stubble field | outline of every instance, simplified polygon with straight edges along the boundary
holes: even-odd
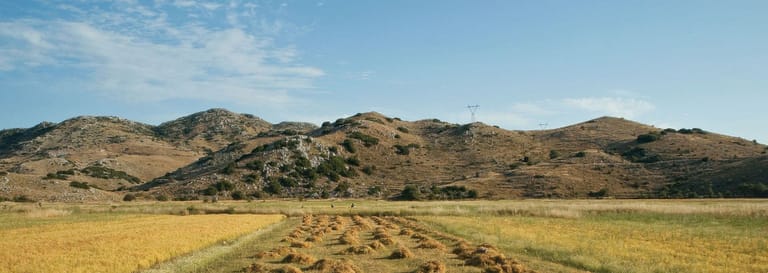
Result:
[[[91,204],[44,204],[42,208],[29,204],[3,203],[0,226],[2,272],[170,272],[639,272],[768,272],[768,200],[540,200],[443,202],[332,201],[182,202]]]

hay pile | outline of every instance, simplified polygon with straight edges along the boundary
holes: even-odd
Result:
[[[430,261],[426,263],[421,265],[414,273],[445,273],[446,271],[446,265],[439,261]]]
[[[290,246],[294,248],[311,248],[312,246],[312,244],[308,242],[304,242],[294,241],[295,242],[291,242]]]
[[[275,248],[269,251],[263,251],[256,254],[255,257],[259,259],[267,257],[272,258],[283,256],[290,253],[294,253],[295,251],[294,249],[289,247],[284,246],[280,246],[282,247]]]
[[[389,257],[389,258],[393,259],[397,259],[412,258],[415,256],[408,248],[400,246],[397,249],[393,251]]]
[[[417,248],[430,249],[445,250],[446,246],[440,242],[436,240],[432,239],[424,239],[417,247]]]
[[[309,269],[313,270],[317,270],[323,273],[363,273],[358,267],[351,263],[347,261],[343,261],[328,259],[322,259],[313,264]]]
[[[281,262],[286,263],[309,264],[310,264],[314,263],[317,259],[309,255],[301,253],[291,253],[287,255],[286,255],[284,259],[283,258]]]
[[[242,269],[242,273],[268,273],[269,269],[266,265],[258,263],[254,263]]]
[[[353,246],[348,248],[343,251],[342,250],[342,254],[347,255],[358,255],[369,254],[374,252],[374,249],[367,245],[362,245],[358,246]]]

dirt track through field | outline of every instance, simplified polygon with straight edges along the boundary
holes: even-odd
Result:
[[[517,273],[532,272],[512,259],[507,258],[492,245],[472,243],[457,237],[426,228],[415,221],[400,217],[306,215],[292,227],[276,233],[272,237],[261,240],[262,246],[271,246],[250,254],[242,262],[248,263],[241,268],[241,272],[311,272],[334,273],[377,272],[512,272]]]

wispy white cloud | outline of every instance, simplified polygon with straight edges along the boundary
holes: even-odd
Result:
[[[563,101],[565,105],[578,109],[602,115],[606,115],[629,118],[634,118],[654,110],[655,106],[651,103],[645,100],[634,98],[612,97],[590,97],[586,98],[576,98],[564,99]]]
[[[296,101],[291,91],[313,89],[313,80],[325,74],[321,69],[298,63],[298,50],[292,45],[279,46],[269,35],[237,26],[221,27],[209,27],[200,22],[170,23],[165,12],[152,10],[138,4],[124,4],[120,12],[103,12],[99,9],[84,11],[77,8],[78,12],[88,14],[80,21],[31,19],[0,21],[0,70],[22,70],[40,67],[70,68],[81,72],[83,89],[112,97],[137,101],[158,101],[176,99],[194,99],[240,103],[271,104],[282,104]],[[171,3],[180,7],[196,7],[204,9],[216,9],[222,6],[214,3],[178,0]]]

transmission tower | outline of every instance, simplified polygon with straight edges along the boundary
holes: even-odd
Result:
[[[544,130],[548,127],[549,124],[547,123],[540,123],[539,125],[543,131]]]
[[[471,114],[471,121],[472,123],[476,122],[476,113],[477,109],[481,106],[477,105],[468,105],[467,107],[469,110]]]

